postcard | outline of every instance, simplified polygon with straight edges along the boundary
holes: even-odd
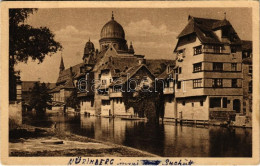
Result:
[[[259,164],[259,1],[249,1],[145,1],[63,2],[59,1],[47,2],[13,2],[1,2],[1,138],[1,161],[3,165],[203,165],[224,165]]]

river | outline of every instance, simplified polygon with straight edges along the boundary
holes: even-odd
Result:
[[[23,115],[23,123],[40,127],[52,127],[55,122],[56,124],[56,130],[63,132],[69,132],[75,134],[92,138],[99,140],[111,142],[139,149],[164,157],[252,157],[252,129],[238,128],[227,128],[216,126],[184,126],[176,125],[173,123],[165,123],[157,125],[152,125],[143,121],[138,121],[122,120],[118,118],[111,119],[91,116],[89,117],[82,115],[78,115],[70,114],[66,115],[60,114],[48,114],[43,117],[38,117],[32,114]]]

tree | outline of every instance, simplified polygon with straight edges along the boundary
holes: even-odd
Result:
[[[128,109],[132,106],[134,108],[134,112],[139,116],[137,117],[147,117],[149,123],[158,123],[160,117],[163,118],[164,116],[164,106],[163,89],[161,84],[159,88],[155,89],[155,83],[153,83],[149,88],[150,92],[146,91],[142,89],[135,91],[136,95],[134,97],[132,93],[133,92],[123,92],[123,99],[126,109]]]
[[[65,101],[66,105],[67,106],[75,109],[75,111],[79,111],[80,103],[80,101],[78,97],[77,96],[77,90],[76,88],[74,89],[73,90],[70,96],[68,98],[67,97]]]
[[[9,12],[9,86],[10,84],[9,91],[9,95],[12,100],[13,96],[14,89],[16,89],[16,86],[14,82],[16,79],[14,68],[14,65],[18,63],[18,62],[22,62],[26,63],[30,57],[33,61],[38,60],[39,63],[43,62],[46,55],[52,55],[63,48],[60,43],[54,40],[54,35],[47,27],[43,27],[35,28],[30,25],[24,23],[30,14],[32,14],[37,11],[37,9],[27,8],[21,9],[10,9]]]
[[[29,104],[32,109],[34,108],[35,109],[37,113],[44,113],[46,110],[46,108],[51,109],[52,97],[48,92],[49,89],[47,87],[45,83],[42,83],[36,82],[33,87],[31,93],[29,97]]]

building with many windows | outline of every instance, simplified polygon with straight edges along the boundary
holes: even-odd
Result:
[[[252,59],[252,41],[242,41],[242,59],[243,57],[242,64],[243,82],[243,113],[249,117],[251,117],[252,111],[252,92],[253,88],[252,79],[253,74]]]
[[[115,116],[133,116],[134,112],[132,108],[126,108],[126,107],[123,101],[123,95],[118,94],[114,87],[123,86],[131,79],[139,80],[137,85],[141,87],[154,82],[155,75],[159,75],[163,72],[165,67],[168,64],[174,62],[171,60],[153,60],[145,59],[144,55],[135,54],[133,43],[127,44],[125,37],[125,33],[123,27],[117,22],[112,14],[111,20],[109,21],[102,27],[99,41],[100,49],[96,49],[93,43],[89,39],[85,45],[83,57],[83,62],[67,69],[65,69],[63,60],[61,57],[59,76],[57,80],[55,88],[51,90],[53,97],[53,105],[60,107],[64,106],[66,104],[66,100],[76,88],[80,104],[80,112],[88,115]]]
[[[242,54],[241,41],[234,29],[229,21],[225,19],[221,20],[200,18],[189,16],[187,25],[179,35],[177,44],[174,50],[176,61],[176,66],[175,73],[177,73],[176,78],[175,94],[177,109],[175,114],[177,118],[195,120],[224,120],[229,118],[233,114],[238,114],[242,113],[243,101],[242,78]]]

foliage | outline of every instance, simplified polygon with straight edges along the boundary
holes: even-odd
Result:
[[[157,89],[153,88],[155,87],[154,85],[149,88],[150,92],[144,91],[146,90],[140,89],[139,91],[133,92],[123,92],[123,98],[125,105],[126,109],[128,109],[133,106],[135,114],[137,114],[139,118],[140,117],[147,117],[148,121],[153,123],[159,121],[159,117],[163,118],[164,116],[164,100],[161,86]]]
[[[29,57],[31,57],[33,61],[38,59],[39,63],[43,62],[45,55],[51,55],[56,52],[62,48],[59,42],[54,41],[54,35],[47,27],[43,27],[35,28],[30,25],[24,23],[30,14],[32,14],[38,10],[36,9],[9,9],[9,45],[10,65],[11,69],[17,62],[27,62]]]
[[[80,103],[80,101],[78,97],[77,96],[77,89],[75,88],[72,92],[70,96],[67,98],[66,99],[66,103],[65,101],[66,105],[67,106],[75,109],[75,111],[79,111]]]
[[[29,97],[29,103],[30,107],[35,109],[37,113],[41,113],[46,111],[46,108],[50,109],[51,107],[52,100],[52,96],[48,93],[48,89],[45,83],[42,83],[36,82],[33,87],[31,93]]]
[[[46,55],[51,55],[58,51],[62,49],[62,47],[59,42],[54,41],[54,34],[46,27],[42,27],[36,28],[24,23],[31,13],[32,14],[37,11],[37,9],[29,8],[23,8],[21,9],[10,9],[9,12],[9,100],[16,100],[16,78],[14,69],[14,65],[19,62],[23,62],[27,63],[28,59],[37,60],[41,63],[44,59]]]

